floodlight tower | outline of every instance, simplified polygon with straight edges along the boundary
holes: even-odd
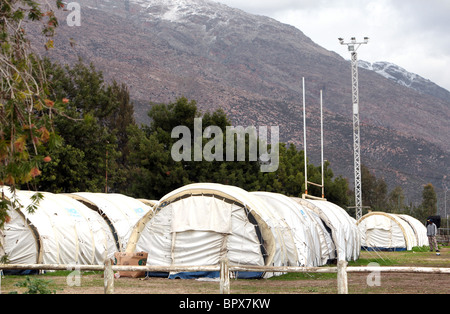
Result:
[[[357,51],[360,46],[368,43],[369,37],[364,37],[364,42],[357,42],[355,37],[352,37],[350,42],[344,42],[344,38],[339,38],[340,45],[348,45],[348,50],[351,54],[352,80],[352,91],[353,113],[353,128],[354,150],[355,197],[356,219],[359,220],[362,216],[362,193],[361,172],[360,149],[359,102],[358,72],[358,66]]]

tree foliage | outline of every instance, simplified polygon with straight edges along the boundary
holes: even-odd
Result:
[[[57,99],[67,99],[63,104],[65,114],[54,118],[54,128],[63,140],[63,145],[53,152],[52,161],[44,165],[43,174],[36,181],[39,189],[54,192],[68,192],[83,191],[102,192],[112,189],[118,189],[124,182],[124,170],[122,166],[126,164],[128,135],[126,130],[128,126],[134,124],[133,109],[126,86],[115,82],[108,84],[104,82],[102,73],[96,70],[93,64],[85,65],[81,59],[73,67],[51,64],[47,59],[45,63],[51,95]]]
[[[437,196],[433,186],[431,183],[424,185],[422,193],[422,202],[415,206],[412,204],[406,204],[405,201],[406,198],[401,187],[397,185],[389,194],[388,192],[387,185],[383,178],[377,178],[367,167],[363,165],[362,170],[362,180],[363,202],[363,206],[369,206],[372,211],[379,211],[400,214],[407,214],[412,216],[424,223],[428,217],[437,214]]]
[[[369,206],[371,210],[376,211],[388,211],[387,206],[387,185],[383,178],[378,178],[363,164],[361,168],[362,188],[362,200],[364,206]]]
[[[260,172],[260,161],[250,161],[248,157],[250,139],[246,137],[246,161],[226,161],[225,155],[221,160],[206,161],[203,155],[202,161],[194,161],[194,150],[190,160],[174,161],[171,155],[172,145],[179,139],[170,137],[172,130],[179,125],[189,127],[190,133],[194,137],[194,118],[202,118],[202,133],[208,126],[218,126],[222,131],[222,136],[226,135],[226,127],[232,125],[222,110],[202,114],[198,110],[195,102],[182,97],[172,104],[154,104],[149,112],[151,124],[142,128],[135,126],[129,127],[130,137],[130,157],[129,161],[130,171],[129,183],[127,193],[134,196],[158,199],[174,189],[190,183],[199,182],[213,182],[237,186],[250,191],[262,190],[282,193],[286,195],[300,197],[304,191],[304,156],[302,151],[298,151],[294,145],[281,143],[279,149],[280,158],[278,170],[274,172]],[[329,199],[343,206],[347,204],[347,181],[341,177],[333,179],[334,175],[330,168],[329,163],[325,163],[325,187]],[[321,183],[321,168],[308,164],[309,180]],[[311,194],[321,197],[321,190],[311,187]],[[223,139],[223,155],[226,150],[225,143],[227,139]],[[211,139],[203,139],[202,148]]]
[[[28,20],[41,22],[43,35],[47,37],[47,46],[53,45],[51,37],[57,24],[53,10],[42,11],[38,2],[31,0],[3,0],[0,4],[0,160],[0,185],[7,184],[14,194],[16,185],[29,183],[32,179],[40,175],[42,163],[49,159],[39,153],[40,146],[46,146],[50,149],[57,146],[58,139],[52,125],[52,119],[56,112],[57,101],[49,99],[47,91],[47,82],[41,61],[32,52],[23,24]],[[6,218],[6,200],[2,194],[0,214],[0,225]],[[58,8],[62,8],[62,2],[58,0],[56,2]]]
[[[394,213],[404,213],[408,208],[406,204],[405,203],[405,196],[403,190],[400,186],[396,186],[389,194],[388,196],[387,205],[388,211]]]
[[[420,205],[413,209],[414,216],[423,222],[430,216],[436,215],[437,211],[437,196],[434,187],[431,183],[427,183],[429,184],[424,185],[422,193],[422,201]]]

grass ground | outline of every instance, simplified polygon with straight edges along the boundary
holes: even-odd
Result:
[[[379,282],[368,280],[369,273],[348,273],[349,294],[446,294],[450,293],[450,274],[430,274],[380,273]],[[231,294],[337,294],[337,274],[292,273],[267,279],[255,280],[231,280]],[[101,273],[85,272],[79,275],[69,272],[56,272],[38,276],[28,276],[28,283],[25,276],[4,276],[1,280],[0,293],[9,293],[13,292],[22,293],[27,292],[30,288],[37,289],[40,282],[45,289],[58,294],[102,294],[104,290],[104,281]],[[139,279],[125,278],[117,278],[115,282],[115,294],[219,294],[219,281],[188,280],[171,280],[160,278]],[[441,267],[450,268],[450,248],[441,248],[441,255],[421,250],[398,252],[370,252],[362,251],[359,261],[349,263],[349,266],[366,266],[370,263],[376,263],[382,266],[398,266]],[[25,282],[25,287],[15,286],[21,282]]]

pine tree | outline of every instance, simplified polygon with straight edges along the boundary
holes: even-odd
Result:
[[[424,212],[427,216],[431,216],[436,215],[437,211],[437,196],[433,186],[431,183],[427,183],[429,184],[425,185],[422,194],[422,201],[421,206],[423,207],[424,211]]]

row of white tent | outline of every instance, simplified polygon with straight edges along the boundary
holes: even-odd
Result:
[[[1,231],[0,240],[4,251],[2,255],[7,254],[10,264],[102,264],[106,258],[113,258],[115,252],[148,252],[147,265],[165,266],[176,265],[217,265],[222,258],[226,258],[234,265],[277,266],[321,266],[334,259],[351,261],[358,259],[361,247],[372,246],[378,248],[401,245],[408,249],[417,245],[423,245],[421,222],[411,222],[401,227],[405,240],[401,243],[401,235],[393,232],[394,224],[387,229],[387,223],[381,223],[379,218],[372,224],[373,217],[384,216],[373,213],[363,217],[358,223],[340,207],[325,200],[293,198],[276,193],[260,192],[248,192],[237,187],[210,183],[188,185],[171,192],[158,201],[141,200],[118,194],[86,193],[61,194],[43,193],[44,197],[35,213],[30,213],[25,209],[30,203],[34,192],[18,190],[15,196],[9,193],[9,188],[0,188],[9,199],[16,197],[22,206],[9,211],[10,219]],[[388,243],[374,242],[373,238],[380,240],[387,237],[381,232],[373,232],[380,227],[386,228],[386,235],[396,234]],[[413,236],[405,231],[413,224],[422,236]],[[259,273],[250,275],[256,277],[272,275]],[[193,274],[174,274],[180,277]],[[401,218],[394,217],[396,223]]]
[[[386,250],[391,251],[410,250],[414,247],[428,246],[428,240],[426,227],[418,220],[408,215],[404,215],[379,212],[372,212],[362,217],[357,223],[361,236],[362,248],[369,250]]]
[[[56,194],[41,192],[43,198],[39,203],[38,208],[32,213],[27,210],[28,206],[33,202],[33,197],[37,192],[25,191],[18,191],[13,195],[7,187],[0,187],[2,193],[11,201],[16,201],[20,206],[8,211],[9,218],[0,234],[1,245],[4,252],[0,252],[0,257],[6,254],[10,263],[15,264],[71,264],[90,265],[103,264],[106,258],[114,258],[114,253],[125,249],[132,228],[141,217],[151,210],[150,206],[139,200],[118,194],[85,193],[63,194]]]
[[[321,266],[334,259],[355,260],[359,257],[360,245],[356,222],[341,208],[327,201],[294,198],[290,198],[280,194],[264,192],[249,192],[233,186],[207,183],[208,184],[193,184],[177,189],[162,198],[152,211],[142,218],[130,237],[127,248],[127,252],[148,251],[148,265],[162,266],[175,265],[217,265],[222,258],[227,258],[234,265],[275,266]],[[184,273],[175,276],[183,277],[192,275]],[[257,277],[271,274],[252,274]]]

